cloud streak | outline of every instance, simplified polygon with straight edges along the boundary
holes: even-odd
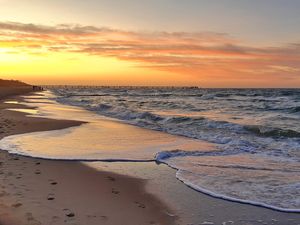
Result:
[[[245,76],[258,79],[263,76],[268,79],[271,77],[293,77],[299,81],[300,73],[300,43],[287,44],[283,46],[259,47],[246,45],[224,33],[202,32],[195,33],[181,32],[156,32],[130,31],[114,29],[106,27],[83,26],[76,24],[62,24],[55,26],[47,26],[35,24],[29,24],[10,22],[0,22],[0,47],[9,49],[15,51],[26,52],[30,54],[64,52],[97,56],[104,57],[113,57],[119,59],[138,63],[138,66],[179,73],[187,73],[202,76],[216,76],[231,79],[241,79]]]

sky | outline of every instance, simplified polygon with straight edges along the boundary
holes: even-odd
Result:
[[[294,0],[117,0],[87,0],[83,1],[69,0],[0,0],[0,78],[19,79],[34,84],[71,84],[94,85],[163,85],[213,87],[300,87],[300,0]]]

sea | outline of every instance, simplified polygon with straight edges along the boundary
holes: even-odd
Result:
[[[300,89],[206,89],[194,87],[60,87],[48,88],[51,93],[50,99],[60,104],[83,108],[105,118],[109,118],[122,123],[141,128],[154,131],[158,134],[168,134],[172,137],[181,137],[193,144],[193,141],[200,141],[212,146],[214,150],[198,150],[196,146],[188,151],[180,145],[168,145],[172,148],[160,148],[154,145],[152,150],[151,145],[139,152],[139,146],[133,146],[134,151],[130,152],[130,143],[125,142],[128,147],[123,153],[111,156],[108,160],[125,161],[138,161],[139,157],[144,161],[152,161],[165,164],[177,170],[176,177],[190,187],[196,190],[219,198],[251,204],[288,212],[300,212]],[[5,139],[0,144],[0,148],[22,148],[22,145],[8,145]],[[93,156],[86,159],[103,160],[102,156],[94,152]],[[156,135],[153,135],[151,144],[155,142]]]

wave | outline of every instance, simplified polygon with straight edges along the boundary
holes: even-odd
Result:
[[[127,123],[141,127],[173,134],[202,140],[218,144],[221,149],[227,151],[232,151],[249,152],[253,153],[261,151],[276,155],[280,154],[285,157],[298,157],[297,154],[300,144],[300,134],[297,130],[297,121],[289,116],[283,115],[277,119],[272,119],[272,124],[277,121],[284,121],[285,127],[288,125],[296,129],[276,128],[271,128],[265,125],[245,125],[237,120],[228,121],[215,118],[209,118],[198,115],[203,109],[204,105],[199,106],[183,100],[179,100],[173,101],[169,100],[161,102],[161,99],[133,98],[128,99],[123,97],[103,100],[102,98],[70,98],[64,97],[58,97],[58,101],[64,104],[68,104],[82,107],[105,116],[122,120]],[[247,113],[253,109],[250,105],[248,106],[243,103],[237,103],[242,105],[241,111]],[[213,97],[213,95],[203,94],[207,97]],[[182,115],[176,115],[176,113],[183,111]],[[222,102],[215,103],[212,104],[222,104]],[[168,110],[172,110],[170,114]],[[173,110],[175,114],[171,114]],[[189,110],[184,110],[185,107]]]
[[[176,173],[176,178],[181,181],[188,186],[195,190],[213,197],[229,201],[247,204],[253,205],[254,206],[258,206],[271,209],[278,211],[292,213],[299,213],[300,211],[300,209],[296,208],[292,208],[290,209],[279,207],[269,204],[263,203],[263,202],[247,200],[236,198],[221,194],[214,192],[196,185],[189,180],[181,176],[179,172]]]
[[[189,116],[183,116],[161,115],[146,111],[135,111],[128,108],[114,106],[110,104],[101,103],[99,104],[86,104],[87,102],[81,100],[79,104],[76,104],[97,112],[106,116],[124,120],[136,125],[139,125],[144,127],[158,130],[194,138],[203,139],[203,137],[199,129],[206,129],[207,132],[215,130],[218,134],[222,129],[227,133],[230,131],[243,134],[249,131],[261,137],[267,137],[280,138],[284,137],[289,138],[300,138],[300,133],[290,129],[273,128],[255,125],[246,125],[246,126],[226,121],[218,121],[209,119],[204,117],[196,116],[191,117]],[[216,143],[224,143],[224,140],[219,140],[216,138],[204,139]],[[190,132],[182,132],[184,131],[179,129],[185,125],[186,131],[192,131]],[[168,108],[176,108],[176,106],[168,103]],[[174,126],[178,125],[180,125],[177,130]],[[70,103],[66,101],[61,101],[64,103]],[[144,102],[140,102],[141,106]]]
[[[299,191],[300,183],[298,178],[298,184],[294,178],[288,179],[293,173],[296,178],[300,172],[297,165],[289,168],[282,168],[274,166],[281,161],[277,161],[261,160],[252,159],[253,163],[245,163],[250,158],[244,154],[227,154],[223,152],[189,152],[179,150],[160,152],[156,155],[156,160],[169,166],[177,170],[176,177],[188,186],[195,190],[214,197],[236,202],[249,204],[263,207],[285,212],[300,212],[299,203],[297,197],[290,200],[289,195],[299,196]],[[263,183],[257,181],[262,177],[272,172],[287,178],[285,181],[275,177]],[[227,171],[237,171],[233,173],[238,175],[238,171],[243,171],[240,176],[233,176]],[[254,181],[243,175],[245,172],[249,177],[254,177]],[[202,158],[204,159],[211,158],[211,162],[205,160],[201,163]],[[243,161],[237,163],[236,160],[244,157]],[[234,192],[227,191],[234,186]],[[224,175],[226,178],[224,182]]]
[[[245,126],[245,129],[254,133],[260,136],[266,137],[283,138],[281,137],[292,138],[299,138],[300,136],[300,132],[288,129],[284,130],[284,129],[268,127],[258,126],[251,125],[253,126],[247,125],[249,126]]]
[[[300,112],[300,106],[292,108],[290,110],[291,113],[295,113]]]
[[[223,151],[207,151],[209,152],[203,151],[190,151],[176,150],[172,150],[170,151],[164,151],[158,152],[155,156],[155,160],[158,162],[165,162],[165,160],[172,158],[178,157],[193,156],[212,156],[221,155],[225,155],[227,154]]]

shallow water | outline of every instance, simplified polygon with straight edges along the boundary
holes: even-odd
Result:
[[[10,104],[20,104],[19,101],[6,101],[3,103]]]
[[[42,132],[8,137],[0,142],[0,148],[16,153],[38,157],[62,159],[124,161],[153,161],[162,162],[178,170],[176,176],[187,185],[195,189],[217,197],[255,204],[286,211],[300,211],[300,176],[299,149],[300,143],[298,135],[299,129],[299,112],[297,108],[299,104],[299,91],[277,90],[216,90],[182,89],[105,89],[63,89],[55,90],[56,96],[47,91],[42,95],[29,97],[29,106],[39,106],[39,116],[61,119],[70,118],[90,122],[79,127],[56,131]],[[76,107],[57,104],[54,100],[84,107],[99,114],[92,113]]]
[[[33,115],[38,114],[38,110],[34,109],[25,109],[19,108],[15,109],[13,108],[8,109],[11,111],[24,112],[22,113],[32,114]],[[16,102],[15,104],[17,104]]]

